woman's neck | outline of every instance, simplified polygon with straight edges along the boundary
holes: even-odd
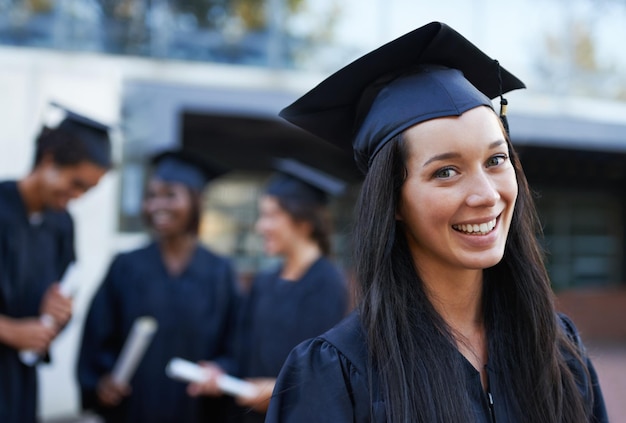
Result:
[[[171,275],[178,275],[184,270],[190,261],[197,244],[197,239],[195,235],[191,234],[182,234],[174,236],[160,238],[158,243],[166,268]]]
[[[317,243],[308,240],[295,245],[286,253],[281,274],[281,278],[292,281],[298,281],[303,276],[313,263],[321,257],[322,253]]]
[[[17,182],[18,190],[21,196],[28,214],[40,212],[44,209],[44,204],[38,192],[39,188],[39,180],[36,173],[32,172]]]
[[[482,305],[482,271],[470,271],[458,272],[455,276],[447,275],[435,278],[429,277],[423,278],[427,294],[431,302],[436,310],[451,327],[462,332],[466,328],[468,329],[477,325],[482,325],[483,318]]]
[[[430,273],[422,275],[429,300],[435,309],[449,327],[455,340],[459,351],[481,374],[482,383],[486,388],[486,377],[485,368],[488,358],[488,352],[486,331],[484,323],[483,302],[482,298],[483,288],[483,270],[464,269],[456,271],[439,269],[436,273]]]

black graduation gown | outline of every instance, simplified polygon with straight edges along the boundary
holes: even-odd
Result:
[[[280,276],[281,269],[259,275],[254,281],[245,305],[240,333],[239,358],[240,368],[239,377],[277,377],[284,362],[292,349],[302,341],[320,335],[338,323],[347,314],[347,284],[341,273],[329,259],[323,257],[314,262],[298,282],[284,280]],[[264,416],[256,412],[243,413],[245,421],[263,421]]]
[[[385,405],[379,388],[370,393],[367,365],[367,350],[363,330],[356,311],[334,328],[320,337],[304,342],[292,351],[280,374],[266,419],[266,423],[309,423],[325,421],[336,423],[386,423]],[[498,376],[498,371],[487,365],[490,389],[493,399],[493,416],[486,396],[482,388],[479,373],[465,359],[468,394],[474,410],[473,423],[526,423],[512,413],[508,397],[508,388]],[[590,423],[609,423],[596,374],[591,362],[587,359],[587,365],[593,387],[593,418]],[[581,376],[585,373],[570,360],[573,370]],[[575,331],[573,325],[565,318],[564,324]]]
[[[37,223],[30,223],[25,206],[15,181],[0,182],[0,314],[16,318],[38,316],[43,295],[51,284],[59,280],[67,267],[74,259],[74,234],[72,217],[65,211],[43,211]],[[27,366],[20,362],[17,351],[6,345],[0,344],[0,423],[30,423],[35,421],[37,400],[37,381],[36,368]]]
[[[153,243],[136,251],[118,255],[112,263],[107,275],[94,298],[84,327],[77,372],[81,390],[82,406],[101,414],[109,422],[121,423],[220,422],[224,411],[224,400],[207,398],[193,399],[186,394],[186,384],[167,378],[165,368],[171,358],[179,357],[195,362],[202,360],[214,360],[227,370],[234,370],[232,339],[238,299],[237,287],[230,262],[198,245],[188,266],[179,276],[173,277],[167,273],[158,245]],[[111,371],[135,320],[142,316],[152,316],[158,321],[158,328],[131,382],[132,394],[117,407],[110,409],[100,407],[96,395],[96,386],[101,377]]]

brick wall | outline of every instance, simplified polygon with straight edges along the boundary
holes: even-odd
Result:
[[[565,313],[573,320],[580,331],[584,340],[599,343],[626,343],[626,287],[614,288],[574,290],[557,293],[557,308]]]

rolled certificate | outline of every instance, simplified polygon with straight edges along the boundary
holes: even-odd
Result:
[[[166,373],[168,377],[185,382],[203,383],[207,381],[209,376],[206,370],[202,367],[192,362],[179,358],[172,358],[166,367]],[[235,396],[249,397],[251,398],[256,396],[258,391],[255,385],[249,382],[227,375],[221,375],[216,382],[219,388],[225,393]]]
[[[217,380],[217,384],[220,389],[224,392],[231,395],[237,396],[248,397],[252,398],[257,396],[258,391],[255,385],[249,382],[233,377],[229,375],[221,375]]]
[[[158,326],[157,321],[151,317],[145,316],[136,319],[134,323],[118,358],[112,370],[111,377],[114,382],[121,385],[128,384],[147,349]]]
[[[76,281],[78,280],[77,275],[78,274],[76,262],[71,262],[66,269],[59,284],[59,293],[66,298],[72,297],[77,288]],[[41,356],[37,351],[31,350],[23,350],[19,352],[20,361],[29,366],[33,366],[40,360]],[[53,327],[55,324],[54,318],[47,314],[42,314],[40,318],[41,323],[47,327]]]
[[[205,382],[210,378],[206,370],[200,366],[192,362],[179,358],[172,358],[167,365],[165,370],[167,376],[173,379],[185,382],[201,383]]]
[[[59,286],[59,291],[61,295],[68,298],[74,296],[78,288],[79,274],[79,268],[75,262],[71,262],[68,266],[64,273]]]

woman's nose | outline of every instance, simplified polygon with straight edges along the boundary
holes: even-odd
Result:
[[[474,176],[468,180],[468,194],[466,198],[466,204],[471,207],[490,207],[495,205],[500,198],[500,194],[497,188],[497,184],[489,174],[482,170],[477,172]]]

